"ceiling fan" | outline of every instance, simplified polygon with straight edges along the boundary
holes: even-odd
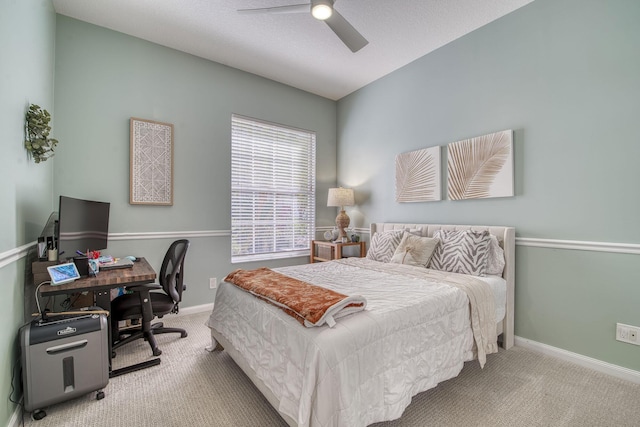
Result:
[[[309,3],[250,9],[241,9],[237,12],[247,14],[264,13],[274,14],[297,13],[306,13],[310,12],[314,18],[324,21],[351,51],[355,53],[368,44],[368,42],[346,19],[335,10],[334,5],[335,0],[311,0]]]

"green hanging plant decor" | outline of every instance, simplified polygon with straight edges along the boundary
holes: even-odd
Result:
[[[45,161],[49,158],[54,156],[54,149],[58,143],[58,140],[48,137],[51,130],[49,124],[51,117],[50,113],[46,110],[41,108],[37,105],[31,104],[26,114],[26,130],[25,149],[29,152],[35,163],[39,163]]]

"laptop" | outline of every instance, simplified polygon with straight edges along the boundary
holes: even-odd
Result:
[[[120,258],[115,261],[110,263],[102,264],[100,264],[99,269],[102,270],[107,270],[127,268],[132,268],[134,263],[130,259],[126,258]]]

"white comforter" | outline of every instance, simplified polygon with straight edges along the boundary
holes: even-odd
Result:
[[[221,283],[217,291],[215,305],[208,324],[224,336],[243,356],[256,374],[280,401],[279,411],[297,421],[300,426],[365,426],[375,422],[398,418],[409,404],[413,395],[436,386],[440,382],[458,375],[464,362],[473,358],[473,338],[470,326],[469,302],[464,292],[449,285],[380,270],[381,263],[361,258],[276,269],[281,273],[349,295],[358,293],[367,299],[367,310],[340,319],[335,327],[306,328],[277,308],[261,301],[227,283]]]

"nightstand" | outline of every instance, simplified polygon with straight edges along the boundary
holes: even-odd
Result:
[[[310,259],[310,263],[334,260],[343,258],[342,252],[344,247],[355,246],[359,246],[360,250],[360,257],[364,257],[366,254],[366,244],[364,241],[358,242],[350,242],[344,243],[338,242],[311,240]]]

